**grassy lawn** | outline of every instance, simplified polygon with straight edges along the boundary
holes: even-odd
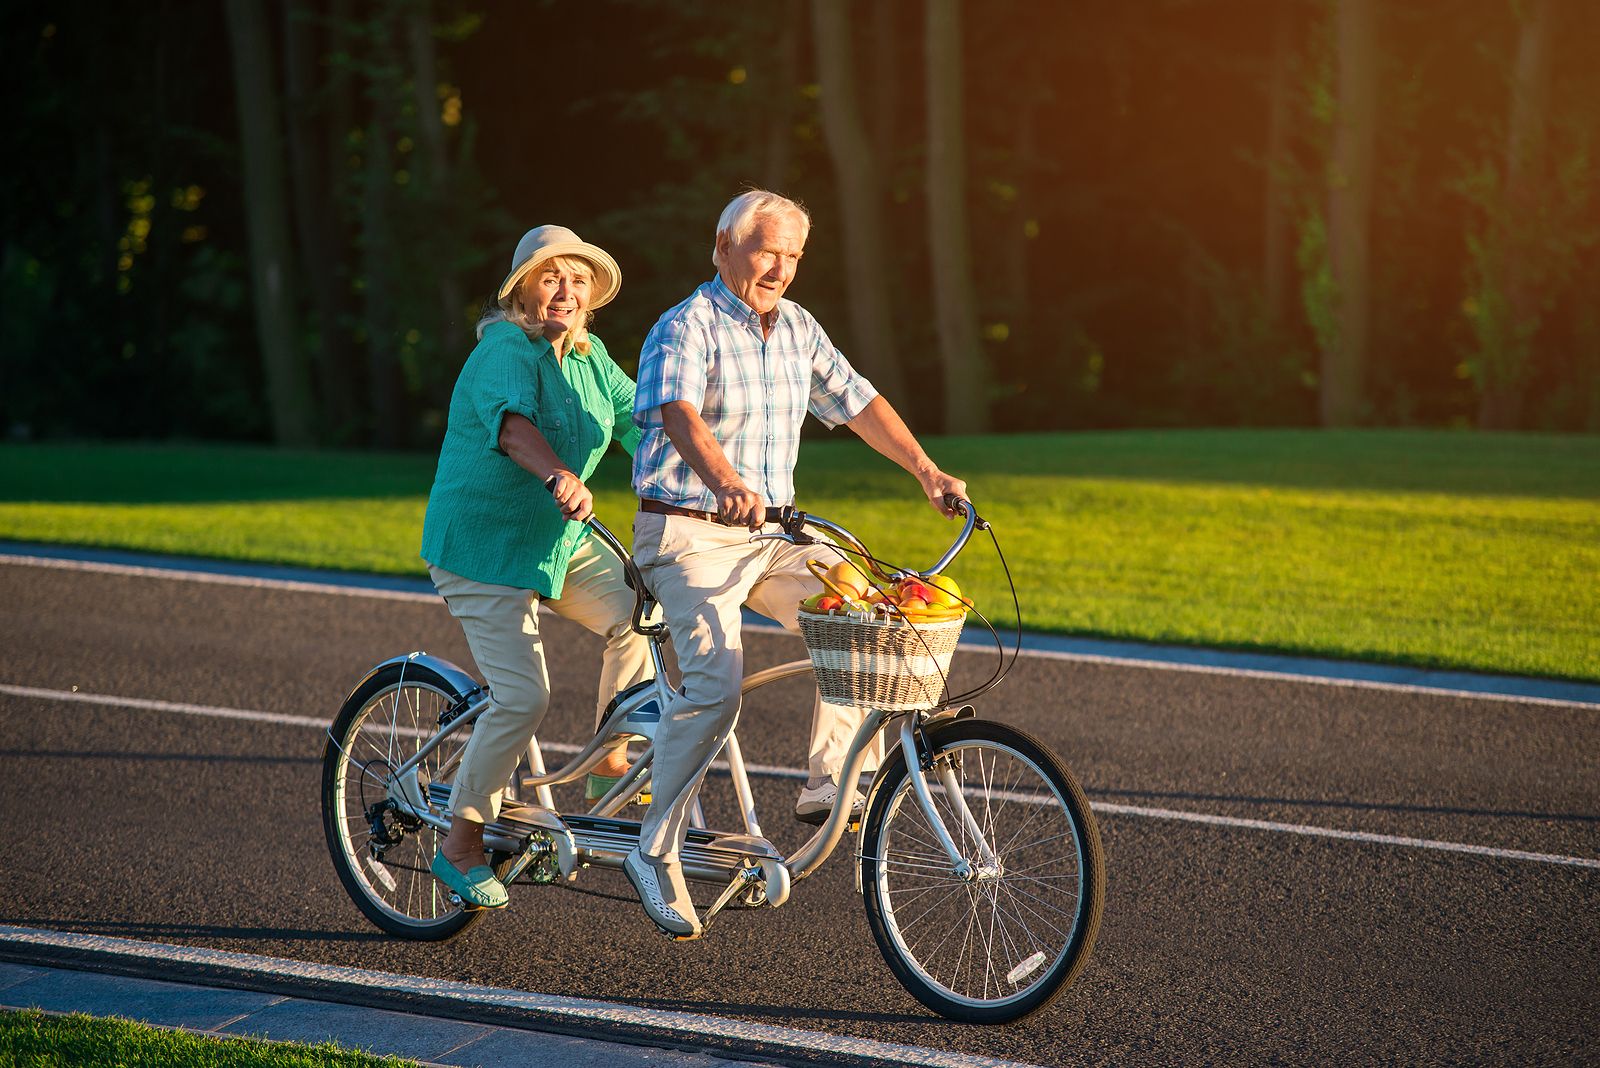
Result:
[[[123,1068],[380,1068],[398,1068],[415,1062],[346,1051],[330,1045],[307,1046],[239,1039],[220,1040],[181,1032],[161,1030],[119,1019],[99,1019],[81,1015],[51,1016],[32,1011],[0,1012],[0,1066],[27,1066],[31,1068],[97,1068],[102,1065]]]
[[[1600,680],[1600,438],[1417,431],[1146,431],[935,439],[925,442],[944,468],[967,479],[980,510],[992,520],[1017,584],[1025,627],[1054,632]],[[416,550],[433,456],[301,453],[247,447],[0,446],[0,537],[108,546],[386,573],[423,574]],[[932,562],[954,531],[918,500],[914,482],[844,432],[804,443],[797,478],[801,506],[851,526],[884,558],[920,568]],[[996,621],[1010,621],[1009,593],[986,538],[973,544],[951,571]],[[601,516],[625,537],[632,511],[625,458],[614,454],[594,480]]]

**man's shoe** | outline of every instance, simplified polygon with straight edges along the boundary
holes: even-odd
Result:
[[[492,869],[485,865],[476,866],[464,873],[457,869],[440,851],[434,857],[430,869],[435,878],[458,896],[465,907],[484,908],[501,908],[508,904],[509,898],[505,887],[495,876]]]
[[[830,779],[816,786],[807,785],[800,794],[795,807],[795,818],[800,822],[812,825],[820,825],[826,821],[837,802],[838,788]],[[857,791],[852,802],[852,817],[859,819],[864,811],[865,798]]]
[[[670,862],[646,856],[637,847],[624,858],[623,871],[638,894],[645,911],[661,930],[679,940],[696,939],[702,934],[702,928],[682,876],[681,866],[675,861]]]

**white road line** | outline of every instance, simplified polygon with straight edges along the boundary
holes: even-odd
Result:
[[[1593,701],[1498,693],[1447,687],[1258,669],[1043,649],[1023,649],[1019,655],[1023,657],[1174,672],[1183,672],[1350,688],[1596,711],[1600,705]],[[26,566],[223,585],[438,605],[438,594],[250,576],[232,575],[178,569],[0,553],[0,565]],[[745,624],[749,630],[771,633],[785,633],[777,624]]]
[[[1074,653],[1049,650],[1025,650],[1021,655],[1042,659],[1051,659],[1153,670],[1185,672],[1317,685],[1469,699],[1487,701],[1600,711],[1600,704],[1586,701],[1497,693],[1437,686],[1300,674],[1262,669],[1240,668],[1084,653]]]
[[[126,576],[197,582],[242,587],[393,600],[440,605],[442,601],[437,593],[389,590],[250,576],[233,575],[155,567],[72,560],[0,553],[0,565],[28,566]]]
[[[486,1005],[530,1012],[593,1031],[595,1022],[661,1033],[662,1039],[696,1034],[734,1043],[753,1043],[833,1056],[868,1058],[929,1068],[1030,1068],[1019,1062],[672,1010],[646,1008],[604,1001],[537,993],[344,966],[86,934],[0,925],[0,940],[16,944],[102,954],[183,965],[224,968],[236,974],[380,989],[479,1007]]]
[[[1177,810],[1097,802],[1091,807],[1099,814],[1179,821],[1270,832],[1457,853],[1558,865],[1600,869],[1600,859],[1524,851],[1437,840],[1354,831]],[[300,726],[326,731],[329,721],[316,718],[204,705],[122,697],[0,684],[0,694],[43,700],[73,701],[98,705]],[[806,779],[807,773],[803,770],[751,763],[746,765],[749,773],[784,779]],[[569,754],[579,752],[580,745],[550,742],[540,744],[544,750]],[[714,767],[726,771],[727,765],[720,761]]]

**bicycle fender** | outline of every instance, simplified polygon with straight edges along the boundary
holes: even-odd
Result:
[[[424,651],[417,651],[408,654],[392,657],[372,667],[353,687],[350,696],[361,690],[372,678],[389,667],[400,664],[428,669],[442,678],[455,689],[458,696],[478,688],[480,684],[472,675],[449,660],[429,654]]]

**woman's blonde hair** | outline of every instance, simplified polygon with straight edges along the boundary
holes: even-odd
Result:
[[[475,335],[480,341],[487,326],[495,322],[506,321],[518,326],[530,339],[543,336],[543,322],[532,317],[538,303],[532,296],[532,289],[545,274],[563,270],[586,277],[593,284],[597,274],[596,268],[585,258],[574,256],[556,256],[529,271],[513,290],[496,304],[487,308],[476,324]],[[587,356],[590,351],[590,343],[587,329],[595,314],[586,309],[584,321],[558,339],[558,352],[563,354],[574,348]]]

